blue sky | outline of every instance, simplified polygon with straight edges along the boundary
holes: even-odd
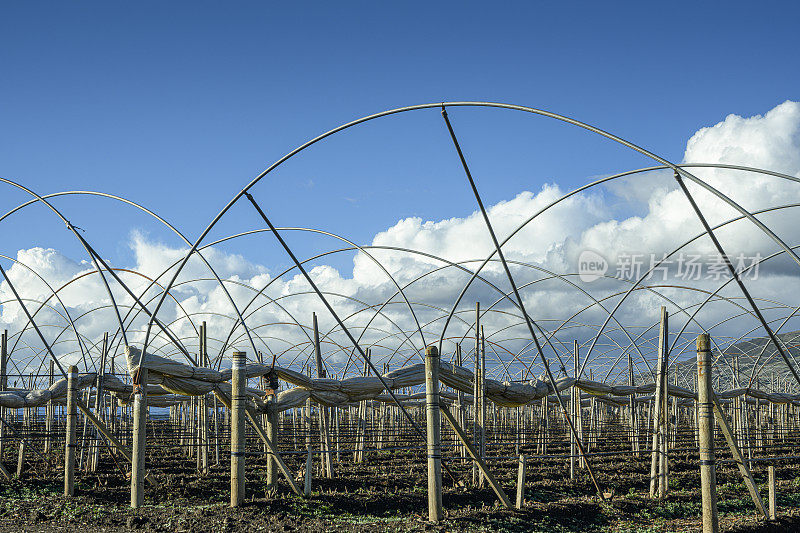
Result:
[[[557,2],[477,3],[396,3],[371,2],[281,3],[152,2],[8,3],[1,7],[0,174],[43,193],[74,189],[107,191],[138,201],[164,215],[192,239],[236,192],[263,168],[300,143],[341,123],[385,109],[441,100],[485,100],[516,103],[563,113],[609,130],[671,159],[681,160],[687,138],[701,127],[715,124],[731,113],[747,116],[764,112],[798,93],[796,3],[664,3],[654,7],[640,3]],[[413,215],[434,220],[469,214],[475,207],[437,110],[383,120],[346,133],[291,163],[253,192],[277,224],[327,227],[362,242],[401,218]],[[454,110],[450,113],[487,204],[554,182],[571,189],[593,176],[648,165],[641,157],[584,133],[548,120],[501,111]],[[57,203],[105,256],[119,263],[129,259],[128,235],[134,228],[163,235],[148,219],[108,201],[60,199]],[[32,245],[52,246],[81,257],[61,225],[38,209],[2,228],[5,254]],[[260,225],[245,204],[227,218],[218,235]],[[4,188],[4,210],[25,198]]]
[[[480,100],[521,104],[567,115],[617,134],[677,163],[683,159],[688,141],[699,129],[726,122],[701,137],[692,153],[712,161],[737,161],[800,175],[800,105],[786,100],[800,100],[796,2],[659,3],[583,2],[446,3],[328,2],[323,3],[209,2],[5,2],[0,10],[0,174],[44,194],[68,190],[100,191],[124,196],[161,214],[193,240],[230,198],[272,162],[312,137],[353,119],[400,106],[443,101]],[[295,157],[252,190],[276,225],[324,228],[363,244],[402,245],[460,260],[488,255],[488,241],[473,198],[439,112],[435,109],[387,117],[341,133]],[[511,111],[457,108],[449,115],[501,236],[544,203],[599,176],[651,165],[650,161],[605,139],[552,120]],[[610,253],[668,251],[697,232],[697,220],[674,191],[658,191],[669,176],[648,175],[634,202],[618,201],[608,189],[573,199],[534,223],[505,249],[511,257],[570,274],[582,247]],[[145,215],[108,200],[71,197],[53,201],[111,263],[156,276],[181,254],[181,242]],[[0,223],[0,254],[21,256],[60,286],[86,268],[73,262],[87,257],[59,221],[39,205]],[[214,252],[222,277],[242,279],[258,287],[290,261],[271,239],[262,236],[237,241]],[[357,255],[325,257],[324,288],[369,302],[381,302],[392,293],[385,276]],[[773,206],[798,200],[795,187],[710,173],[710,183],[743,196],[751,208]],[[526,293],[536,317],[549,320],[587,305],[584,296],[550,286]],[[195,318],[226,310],[226,301],[209,284],[177,294]],[[413,288],[426,302],[447,310],[464,280],[448,274]],[[66,290],[67,306],[81,311],[103,305],[107,296],[96,279]],[[223,219],[213,238],[264,226],[244,200]],[[800,292],[800,277],[773,273],[760,284],[757,296],[777,299]],[[398,255],[384,258],[388,269],[404,282],[432,269],[431,263]],[[292,233],[286,236],[301,258],[342,245],[326,238]],[[622,309],[625,318],[651,325],[662,302],[643,299]],[[86,336],[95,340],[117,327],[110,316],[86,315]],[[754,252],[763,243],[736,229],[723,235],[731,250]],[[793,244],[798,222],[786,212],[763,217]],[[50,297],[18,266],[13,274],[26,297]],[[0,184],[2,213],[29,199],[22,193]],[[319,302],[294,294],[291,304],[304,321]],[[274,293],[305,290],[296,279],[280,279]],[[17,326],[14,307],[3,305],[2,321]],[[252,323],[286,320],[273,309]],[[227,323],[213,318],[216,337],[225,339]],[[466,297],[491,301],[497,296],[488,290]],[[199,278],[208,274],[195,265],[188,269]],[[179,325],[183,333],[196,340],[187,323]],[[160,315],[179,316],[176,308]]]

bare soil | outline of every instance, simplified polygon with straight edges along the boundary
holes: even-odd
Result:
[[[491,489],[472,488],[470,467],[455,458],[448,462],[461,483],[456,483],[445,473],[444,504],[447,518],[437,526],[427,523],[426,473],[422,450],[369,452],[364,463],[354,464],[349,456],[336,466],[335,480],[315,478],[311,498],[295,497],[283,481],[274,493],[265,493],[265,457],[247,457],[247,502],[237,510],[229,508],[229,464],[214,466],[208,475],[198,475],[194,459],[187,458],[180,449],[153,446],[147,461],[160,485],[147,490],[145,507],[135,512],[129,508],[129,484],[122,470],[107,460],[98,473],[78,473],[75,498],[63,498],[59,465],[48,465],[37,457],[16,482],[0,484],[0,531],[81,531],[87,533],[106,531],[308,531],[312,532],[347,531],[605,531],[628,532],[663,531],[698,531],[700,524],[699,474],[695,457],[677,455],[671,462],[670,495],[661,503],[648,498],[649,455],[593,457],[592,464],[603,490],[614,493],[610,503],[600,504],[586,470],[580,470],[578,479],[570,482],[565,459],[530,459],[528,463],[525,507],[521,510],[502,509]],[[770,524],[759,519],[734,465],[722,464],[718,471],[719,502],[722,530],[741,532],[800,531],[800,469],[797,464],[783,462],[779,468],[779,521]],[[517,468],[510,448],[507,457],[489,462],[513,501]],[[300,471],[305,458],[299,455],[285,456],[293,471]],[[755,467],[757,482],[766,482],[765,467]]]

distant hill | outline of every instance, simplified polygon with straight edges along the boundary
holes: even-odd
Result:
[[[751,387],[772,392],[777,381],[777,391],[784,391],[787,384],[789,392],[797,392],[800,388],[777,349],[768,337],[757,337],[738,342],[727,347],[721,352],[715,350],[713,376],[715,389],[722,390],[747,386],[750,380],[754,365],[758,368]],[[677,371],[679,385],[693,389],[696,378],[696,358],[685,354],[670,370],[670,382],[674,382],[673,372]],[[795,368],[800,372],[800,330],[779,334],[778,336]],[[739,376],[738,384],[734,378],[734,370],[738,360]],[[640,383],[639,379],[653,381],[649,376],[637,376],[637,383]]]

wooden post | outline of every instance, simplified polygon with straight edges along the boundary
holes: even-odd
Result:
[[[580,389],[574,385],[570,388],[571,394],[571,415],[576,427],[577,431],[583,439],[581,395]],[[576,474],[576,466],[577,444],[576,437],[572,432],[568,431],[568,436],[570,440],[570,479],[574,481]],[[579,348],[577,340],[574,340],[573,351],[574,355],[573,359],[574,367],[574,377],[577,381],[579,370]]]
[[[733,414],[731,427],[739,449],[744,448],[742,412],[743,396],[739,396],[732,399],[732,408]],[[732,378],[733,387],[737,388],[741,387],[740,382],[739,361],[738,354],[734,354],[732,363],[733,367],[733,380]]]
[[[636,396],[634,392],[629,399],[629,423],[631,431],[632,452],[639,452],[639,443],[636,410]],[[632,361],[632,357],[629,351],[628,356],[628,383],[631,387],[635,385],[634,375]]]
[[[426,351],[425,368],[427,429],[428,501],[429,521],[437,523],[442,519],[442,487],[441,464],[441,422],[439,406],[439,365],[440,360],[438,349],[434,346],[427,346]]]
[[[131,476],[131,508],[138,509],[143,505],[144,498],[145,459],[146,439],[146,425],[148,410],[146,389],[147,385],[148,371],[146,367],[141,366],[141,358],[137,378],[134,384],[133,431],[132,465]]]
[[[8,331],[4,330],[0,336],[0,391],[5,391],[7,388],[7,351]],[[0,424],[0,463],[2,463],[4,447],[4,443],[6,432],[5,424]],[[0,416],[4,416],[6,413],[6,408],[0,406]]]
[[[547,456],[547,446],[549,438],[549,408],[548,397],[544,396],[541,403],[542,415],[540,427],[541,447],[541,454]]]
[[[20,477],[23,469],[24,463],[24,459],[26,444],[26,439],[22,438],[19,443],[16,476],[18,478]]]
[[[466,421],[464,409],[464,394],[459,388],[457,391],[457,400],[456,413],[457,419],[461,427],[466,427]],[[456,366],[461,367],[463,363],[462,356],[461,345],[457,343],[456,350]],[[467,457],[466,448],[462,445],[458,445],[459,453],[462,459]]]
[[[104,333],[99,371],[97,375],[96,384],[96,395],[94,409],[94,413],[97,418],[101,420],[104,418],[103,413],[103,407],[102,400],[103,390],[102,386],[105,373],[105,369],[108,347],[108,332]],[[93,427],[93,434],[91,454],[88,464],[89,470],[93,472],[97,469],[99,461],[99,455],[100,445],[99,436]]]
[[[307,458],[305,466],[304,489],[304,495],[307,497],[311,495],[312,479],[312,470],[313,472],[312,463],[313,451],[311,446],[309,445],[307,449]]]
[[[188,430],[189,436],[188,457],[199,459],[197,443],[197,416],[198,412],[197,407],[198,398],[194,396],[190,397],[189,422],[189,426]],[[197,464],[198,469],[199,471],[199,464]]]
[[[668,341],[667,332],[665,331],[664,341],[665,347],[663,382],[662,404],[661,408],[662,420],[661,437],[659,459],[659,478],[658,495],[659,499],[665,499],[668,488],[668,461],[669,439],[670,426],[669,415],[668,373]]]
[[[480,303],[476,301],[475,340],[474,366],[473,403],[473,441],[478,451],[478,455],[481,456],[480,436],[482,429],[482,420],[479,414],[481,410],[480,393],[482,380],[481,379],[480,351],[481,346],[480,339]],[[473,485],[477,486],[480,474],[476,464],[473,463]]]
[[[678,407],[678,400],[677,396],[672,396],[672,420],[674,420],[674,424],[669,425],[670,435],[671,435],[670,444],[673,448],[677,448],[678,429],[680,417],[680,411]],[[673,370],[674,381],[674,385],[678,387],[678,368],[676,365]],[[667,464],[667,486],[669,481],[668,476],[668,461]],[[668,451],[668,447],[664,449]]]
[[[319,404],[318,409],[320,414],[319,418],[323,449],[322,454],[322,463],[324,466],[325,475],[329,479],[333,478],[333,474],[330,433],[329,410],[326,406]],[[314,343],[317,372],[318,378],[326,378],[326,372],[322,360],[321,349],[317,317],[314,312],[313,317]]]
[[[485,339],[483,326],[481,326],[480,333],[481,344],[479,354],[480,379],[478,383],[479,409],[478,413],[479,421],[478,449],[481,459],[485,459],[486,443],[486,407],[485,384],[486,375],[485,366]],[[479,471],[478,476],[478,487],[483,488],[485,484],[485,478]]]
[[[78,455],[78,469],[84,469],[84,459],[85,453],[90,446],[87,446],[88,419],[83,416],[83,428],[79,447],[80,451]],[[82,392],[83,399],[83,403],[88,406],[90,404],[91,386]]]
[[[110,427],[113,432],[117,426],[117,412],[118,402],[113,396],[109,406],[110,408]],[[111,375],[115,375],[116,372],[115,367],[115,355],[116,354],[112,353],[110,366],[109,366]]]
[[[46,403],[45,412],[45,432],[44,453],[48,454],[50,451],[52,443],[53,419],[55,407],[51,399]],[[54,361],[50,359],[49,366],[49,385],[52,386],[54,379]]]
[[[216,395],[213,398],[213,427],[214,435],[215,457],[215,465],[219,465],[220,461],[220,453],[219,430],[219,408]]]
[[[356,444],[354,454],[354,462],[359,463],[363,462],[364,458],[364,452],[366,444],[367,406],[367,402],[363,400],[358,403],[357,413],[358,423],[356,434]],[[371,358],[371,350],[367,349],[365,352],[365,360],[363,370],[363,375],[366,376],[369,374],[369,362]]]
[[[338,407],[335,407],[332,409],[334,426],[335,426],[334,430],[336,446],[336,462],[339,463],[341,462],[340,443],[341,445],[340,432],[340,421],[341,415],[340,411]]]
[[[64,489],[64,496],[70,497],[74,495],[75,453],[77,431],[76,387],[77,371],[77,367],[73,365],[68,368],[67,381],[67,414],[66,427],[65,450]]]
[[[188,407],[188,402],[181,402],[178,407],[178,421],[180,434],[179,443],[183,448],[183,452],[186,453],[186,442],[187,444],[185,428],[187,427],[188,419],[186,414]]]
[[[378,427],[378,433],[376,447],[378,450],[383,449],[385,438],[387,406],[385,402],[381,402],[378,409],[378,416],[379,420]],[[388,363],[384,363],[382,367],[382,375],[388,374],[389,369]]]
[[[656,384],[654,402],[652,447],[650,481],[650,497],[656,497],[663,498],[666,494],[666,445],[664,423],[667,414],[665,409],[667,392],[666,387],[666,373],[668,362],[668,316],[666,308],[662,306],[660,322]]]
[[[301,411],[303,414],[304,424],[306,432],[306,439],[305,446],[309,453],[312,449],[312,437],[313,439],[312,431],[313,427],[312,412],[312,402],[310,396],[305,403],[305,408]],[[311,378],[310,367],[308,370],[308,377]]]
[[[232,354],[232,394],[231,402],[232,406],[231,423],[231,493],[230,507],[238,507],[244,499],[245,488],[244,467],[246,442],[245,437],[245,422],[244,418],[246,406],[246,353],[237,351]]]
[[[693,418],[694,427],[693,428],[693,436],[695,441],[695,445],[699,447],[699,407],[697,402],[694,402],[694,409],[692,414]],[[692,373],[693,380],[695,391],[699,387],[696,373]]]
[[[209,470],[209,450],[208,427],[208,405],[206,393],[200,399],[199,433],[200,445],[200,469],[203,474],[208,474]],[[207,327],[204,320],[201,325],[199,359],[202,366],[208,367],[210,362],[208,359],[207,348]]]
[[[700,334],[697,339],[698,413],[699,437],[700,444],[699,448],[701,479],[703,533],[717,533],[719,529],[719,522],[717,508],[714,437],[714,423],[712,377],[712,362],[710,348],[710,339],[708,334]]]
[[[768,479],[769,501],[769,520],[776,520],[776,488],[775,469],[774,465],[768,465]]]
[[[526,460],[524,455],[519,455],[518,462],[517,490],[516,495],[516,508],[521,509],[523,505],[524,495],[524,488],[526,473]]]
[[[278,414],[273,408],[272,402],[269,402],[266,414],[266,432],[267,436],[274,444],[277,448],[278,442]],[[276,486],[278,477],[278,466],[273,453],[268,450],[267,459],[267,478],[266,482],[268,491],[274,490]]]

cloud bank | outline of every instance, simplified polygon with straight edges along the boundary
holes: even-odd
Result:
[[[651,254],[661,258],[703,231],[701,225],[669,172],[652,172],[629,177],[559,201],[567,192],[554,182],[489,207],[489,216],[500,240],[512,236],[503,248],[530,314],[545,332],[558,331],[547,350],[550,358],[565,357],[574,337],[589,345],[597,329],[586,325],[602,324],[631,283],[606,278],[586,284],[576,277],[580,252],[593,249],[607,260],[609,277],[619,271],[621,260],[640,253],[647,269]],[[473,272],[494,251],[479,210],[458,218],[435,221],[408,217],[377,233],[364,251],[354,254],[352,271],[346,273],[323,262],[314,263],[310,274],[357,337],[377,354],[393,353],[393,366],[415,359],[422,344],[418,323],[428,344],[439,339],[446,317]],[[224,290],[198,257],[189,262],[158,316],[192,354],[197,352],[196,327],[202,321],[208,322],[212,357],[236,347],[253,352],[245,330],[238,324],[231,298],[245,317],[257,348],[265,357],[302,367],[312,361],[309,326],[312,312],[319,314],[325,352],[333,371],[354,370],[347,362],[352,348],[297,270],[275,279],[273,267],[252,263],[244,256],[211,247],[202,254],[224,281]],[[56,353],[66,361],[92,366],[103,332],[116,332],[119,324],[108,294],[90,263],[69,258],[56,250],[34,247],[18,251],[6,271]],[[762,115],[744,118],[732,114],[716,125],[698,130],[687,142],[683,161],[760,167],[800,178],[800,104],[788,100]],[[482,318],[498,372],[535,371],[527,330],[521,325],[518,310],[502,294],[511,290],[500,264],[492,260],[463,298],[446,333],[448,350],[464,335],[473,335],[474,301],[493,310]],[[709,295],[687,290],[672,278],[670,285],[649,279],[652,290],[635,291],[614,314],[649,354],[659,306],[668,305],[679,329],[693,309]],[[724,169],[690,168],[691,172],[747,210],[753,211],[800,202],[798,183],[786,179]],[[119,275],[150,309],[155,305],[165,280],[187,251],[133,231],[128,240],[135,259]],[[757,298],[793,305],[800,286],[800,268],[784,254],[761,265],[759,279],[748,284]],[[719,230],[719,236],[729,255],[766,256],[781,249],[750,222],[737,222]],[[112,282],[113,297],[121,307],[130,342],[142,342],[147,320],[128,295]],[[41,344],[30,328],[21,338],[14,337],[15,363],[21,371],[37,371],[43,357]],[[690,182],[689,188],[712,225],[740,215],[735,208]],[[621,354],[628,340],[612,320],[593,352],[593,364],[601,366]],[[16,335],[28,322],[6,282],[0,283],[0,325]],[[794,231],[800,221],[796,207],[758,215],[789,246],[797,245]],[[741,300],[713,302],[697,317],[708,328],[732,314],[743,313]],[[746,316],[716,329],[721,337],[745,333],[756,324]],[[710,256],[715,252],[705,237],[681,249],[680,253]],[[704,291],[715,291],[724,280],[700,279],[682,283]],[[162,334],[152,344],[166,354],[176,351]],[[628,214],[612,218],[621,202],[629,204]],[[773,319],[791,312],[779,308],[766,311]],[[729,286],[721,294],[735,298],[741,296]],[[69,318],[81,337],[79,346]],[[472,341],[463,344],[468,353]]]

